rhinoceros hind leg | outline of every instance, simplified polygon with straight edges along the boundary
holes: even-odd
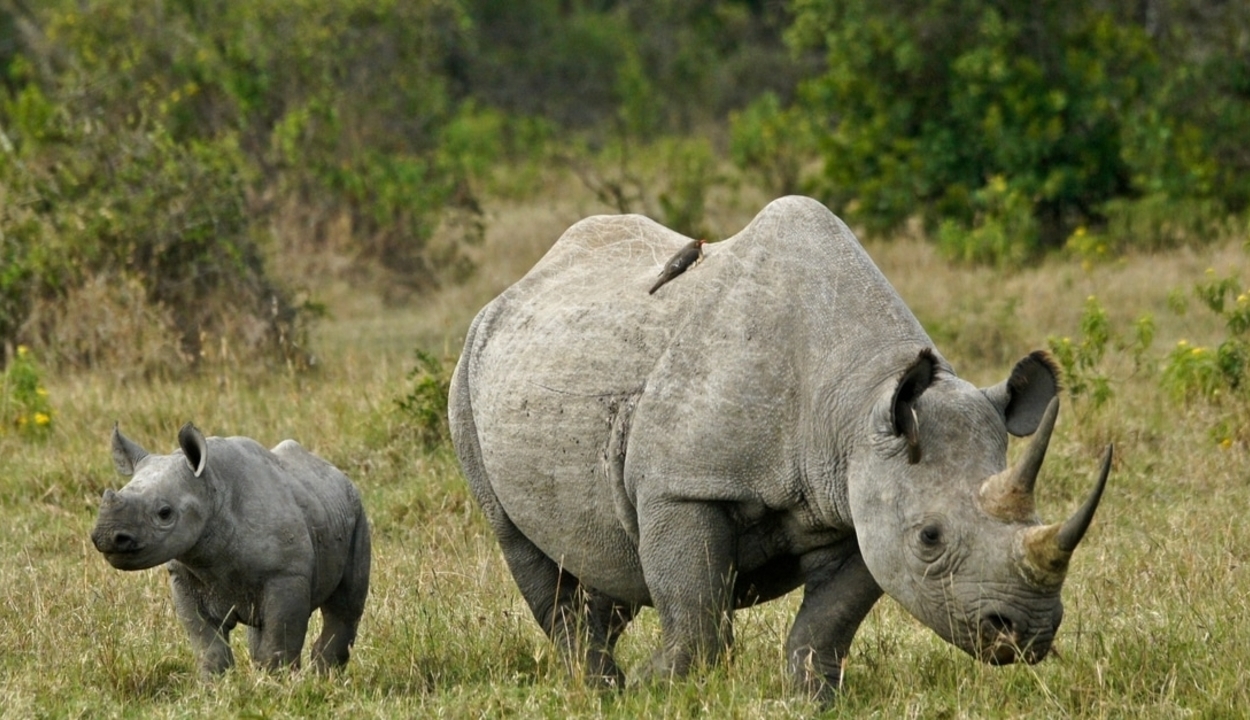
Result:
[[[633,608],[584,588],[578,579],[544,554],[517,529],[506,516],[500,513],[491,518],[506,561],[523,596],[540,626],[555,645],[571,674],[584,679],[588,684],[619,688],[624,686],[624,675],[615,663],[612,652],[615,641],[633,615]]]
[[[359,622],[363,614],[369,585],[371,555],[370,532],[368,523],[362,513],[357,522],[351,554],[345,575],[341,583],[321,607],[323,622],[322,630],[312,646],[311,655],[314,666],[321,672],[344,666],[349,660],[351,648],[356,638]]]

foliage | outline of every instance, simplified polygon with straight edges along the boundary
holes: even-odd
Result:
[[[705,217],[708,191],[717,183],[716,160],[709,143],[693,140],[665,142],[664,155],[665,165],[661,175],[667,179],[666,186],[657,195],[660,212],[658,218],[667,226],[690,237],[707,237],[709,233]]]
[[[1174,198],[1210,198],[1229,211],[1242,212],[1250,205],[1250,158],[1240,137],[1250,121],[1250,42],[1250,5],[1199,0],[1157,0],[1144,18],[1169,72],[1156,87],[1152,111],[1133,126],[1137,135],[1132,143],[1135,184],[1148,194],[1159,192]]]
[[[972,192],[971,205],[974,215],[971,225],[950,219],[942,220],[937,235],[937,242],[943,254],[950,259],[966,262],[1019,266],[1037,246],[1039,232],[1030,199],[1017,188],[1010,188],[1002,176],[995,176],[984,186]]]
[[[561,0],[518,0],[504,4],[490,0],[465,0],[464,7],[473,24],[467,45],[455,48],[453,83],[460,92],[513,115],[545,117],[561,128],[608,136],[620,130],[618,123],[625,122],[646,141],[655,140],[658,133],[684,133],[722,119],[728,111],[745,105],[765,91],[791,93],[804,66],[788,57],[780,33],[788,17],[784,4],[743,0],[701,1],[675,0],[598,0],[594,2],[569,2]]]
[[[1250,113],[1250,100],[1236,80],[1205,75],[1216,65],[1231,73],[1230,63],[1199,41],[1166,40],[1138,22],[1137,6],[1129,3],[1068,4],[1056,0],[991,3],[974,0],[868,2],[864,0],[798,0],[789,39],[797,47],[825,52],[825,73],[805,83],[801,107],[827,130],[820,152],[825,166],[819,191],[871,230],[889,230],[914,214],[939,231],[950,255],[1015,265],[1038,250],[1061,245],[1077,227],[1099,227],[1110,217],[1122,224],[1132,218],[1125,204],[1143,196],[1165,204],[1200,205],[1203,215],[1217,217],[1245,206],[1244,155],[1227,147],[1229,123]],[[1208,80],[1197,84],[1217,104],[1218,114],[1179,101],[1195,72]],[[1197,71],[1167,61],[1179,53],[1203,57]],[[1231,34],[1216,44],[1242,56],[1245,44]],[[1133,244],[1138,238],[1120,235],[1115,244]],[[1211,182],[1214,177],[1228,177],[1225,186]]]
[[[1221,443],[1231,443],[1234,438],[1250,442],[1250,430],[1246,426],[1246,420],[1250,418],[1250,287],[1243,289],[1236,274],[1218,279],[1213,269],[1208,269],[1206,281],[1195,284],[1194,292],[1206,309],[1220,319],[1224,326],[1223,340],[1213,347],[1192,344],[1186,339],[1181,339],[1165,358],[1160,382],[1162,387],[1178,402],[1188,404],[1198,402],[1209,403],[1221,408],[1223,412],[1212,428],[1215,439]]]
[[[1131,353],[1135,370],[1141,370],[1147,363],[1146,354],[1153,342],[1155,331],[1155,321],[1150,314],[1141,315],[1134,324],[1132,338],[1126,338],[1113,329],[1108,313],[1096,297],[1091,295],[1086,300],[1080,322],[1080,337],[1075,341],[1068,337],[1050,336],[1047,341],[1050,351],[1060,365],[1064,385],[1070,397],[1075,401],[1087,401],[1092,409],[1099,409],[1114,397],[1112,383],[1104,362],[1109,347]]]
[[[423,447],[429,451],[450,440],[447,416],[451,377],[455,365],[454,361],[440,359],[428,352],[418,349],[415,354],[417,362],[407,376],[410,387],[407,393],[395,400],[404,424]]]
[[[40,369],[28,347],[19,345],[0,375],[0,435],[11,433],[30,438],[46,438],[53,429],[54,414],[48,396],[48,391],[43,383]]]
[[[778,195],[795,194],[801,190],[804,166],[817,148],[817,134],[810,117],[794,106],[784,107],[777,93],[765,92],[740,111],[729,113],[730,155],[737,166],[758,176],[763,187]]]

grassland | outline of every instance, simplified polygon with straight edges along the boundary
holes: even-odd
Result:
[[[56,412],[53,436],[42,442],[0,435],[0,717],[808,717],[820,710],[787,694],[781,647],[799,595],[738,613],[737,644],[731,661],[700,677],[600,696],[569,682],[517,593],[483,520],[467,493],[449,447],[423,451],[394,401],[407,390],[416,347],[454,356],[469,318],[483,302],[526,269],[567,224],[599,207],[573,197],[546,206],[496,203],[479,273],[471,283],[400,308],[385,306],[366,290],[328,279],[318,289],[333,313],[317,333],[318,370],[301,374],[223,367],[191,381],[143,381],[119,371],[48,375],[44,381]],[[1250,709],[1250,455],[1244,437],[1221,447],[1209,431],[1227,407],[1175,402],[1160,390],[1157,366],[1136,366],[1114,348],[1102,364],[1116,395],[1100,409],[1085,401],[1066,403],[1039,487],[1039,505],[1047,518],[1067,516],[1090,486],[1101,447],[1114,440],[1118,458],[1104,505],[1074,562],[1065,593],[1067,613],[1054,656],[1038,666],[986,667],[952,649],[886,598],[871,613],[851,650],[844,693],[829,717],[1238,717]],[[244,664],[211,685],[198,681],[187,641],[174,619],[163,571],[121,573],[108,567],[87,539],[100,492],[123,483],[112,470],[107,441],[112,422],[153,451],[171,449],[178,426],[189,418],[212,434],[246,434],[270,445],[291,436],[346,470],[363,491],[375,530],[373,589],[352,662],[343,675],[324,679],[310,672],[267,675]],[[1149,311],[1159,326],[1150,356],[1159,358],[1181,338],[1208,344],[1221,336],[1219,322],[1193,309],[1182,317],[1169,310],[1169,293],[1188,293],[1208,267],[1248,276],[1244,236],[1205,247],[1088,266],[1059,258],[1016,273],[948,266],[929,246],[907,237],[869,249],[962,375],[984,385],[1000,380],[1018,356],[1044,345],[1048,336],[1076,335],[1084,299],[1096,294],[1119,329]],[[625,668],[639,667],[659,641],[654,613],[645,612],[622,641],[619,654]],[[717,232],[732,234],[760,205],[751,199],[719,204]],[[241,632],[235,654],[245,658]]]

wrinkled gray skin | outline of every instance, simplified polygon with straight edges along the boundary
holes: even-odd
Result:
[[[189,634],[203,675],[212,676],[234,664],[227,635],[240,622],[248,627],[249,650],[253,661],[266,668],[298,664],[312,610],[321,608],[324,628],[312,647],[313,664],[323,670],[346,664],[367,596],[371,559],[369,526],[356,487],[336,468],[289,439],[269,450],[248,437],[206,438],[190,422],[178,433],[179,450],[169,455],[152,455],[113,428],[112,453],[118,472],[134,478],[119,491],[105,490],[91,540],[112,566],[124,570],[140,570],[167,563],[176,613]]]
[[[732,611],[804,587],[804,598],[787,641],[787,660],[801,691],[826,700],[841,683],[841,665],[860,622],[884,590],[947,641],[988,662],[1038,661],[1047,654],[1062,616],[1060,589],[1068,558],[1092,518],[1109,464],[1086,505],[1062,525],[1041,526],[1032,507],[1032,487],[1057,411],[1055,368],[1043,352],[1028,356],[997,386],[981,389],[959,379],[845,225],[813,199],[790,197],[773,202],[734,238],[706,246],[704,261],[654,296],[646,294],[660,264],[689,239],[640,216],[594,216],[571,227],[531,271],[479,312],[468,334],[449,395],[453,439],[468,482],[496,534],[511,572],[540,625],[562,650],[573,671],[614,686],[625,679],[611,656],[615,641],[641,605],[658,608],[664,642],[648,672],[681,675],[695,664],[711,662],[732,642]],[[1008,434],[1031,435],[1040,426],[1023,468],[1005,470]]]

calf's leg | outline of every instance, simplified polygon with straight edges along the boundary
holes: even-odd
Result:
[[[363,515],[358,518],[353,537],[352,548],[343,580],[322,606],[323,629],[313,644],[311,655],[315,667],[322,671],[345,665],[350,657],[350,650],[355,641],[358,625],[363,613],[369,585],[371,552],[369,526]]]
[[[259,642],[252,643],[252,661],[269,670],[289,665],[298,666],[306,634],[311,611],[309,603],[309,580],[303,577],[285,577],[271,580],[266,583],[262,600]]]
[[[196,583],[177,573],[171,573],[170,580],[176,616],[187,632],[202,675],[207,678],[225,671],[234,664],[233,655],[228,643],[228,636],[233,624],[227,625],[225,618],[209,617],[202,607]]]

